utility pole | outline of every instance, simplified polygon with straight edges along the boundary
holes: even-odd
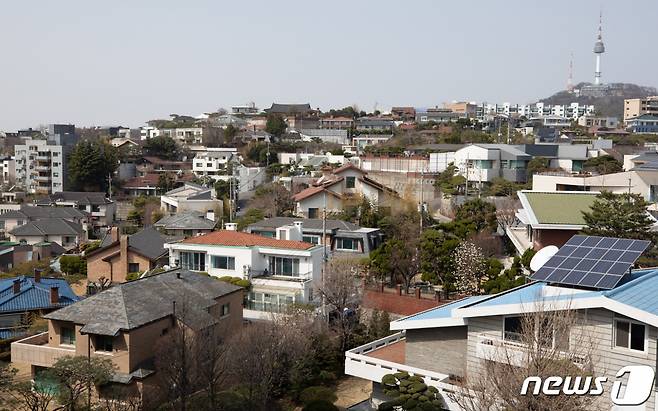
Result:
[[[421,168],[421,184],[419,208],[420,214],[420,234],[422,234],[423,227],[424,207],[424,169]]]
[[[110,173],[108,173],[108,182],[109,198],[111,201],[112,195],[112,178]]]
[[[323,254],[323,258],[321,270],[322,284],[323,289],[322,296],[322,314],[324,319],[327,320],[326,305],[326,301],[325,294],[326,290],[325,277],[327,257],[326,237],[326,210],[327,206],[326,199],[326,189],[323,193],[323,211],[322,232]],[[340,313],[341,315],[344,313]]]

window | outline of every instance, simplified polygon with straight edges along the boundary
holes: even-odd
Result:
[[[235,269],[235,258],[226,256],[211,256],[212,268],[218,269],[233,270]]]
[[[74,327],[67,326],[63,326],[60,330],[60,344],[63,345],[75,345],[76,338],[75,335],[75,331]]]
[[[645,326],[642,324],[634,322],[622,320],[616,320],[615,325],[615,346],[620,347],[627,348],[632,350],[643,351],[645,350]]]
[[[355,188],[355,185],[356,177],[352,176],[348,176],[347,178],[346,176],[346,188],[351,189],[351,188]]]
[[[308,211],[308,218],[318,218],[318,208],[309,208]]]
[[[135,273],[140,271],[140,268],[139,263],[129,263],[128,266],[128,272],[131,273]]]
[[[94,338],[94,348],[96,352],[113,352],[113,336],[96,335]]]
[[[299,276],[299,259],[288,258],[282,257],[277,257],[271,256],[269,259],[269,263],[270,267],[269,270],[273,275],[277,275],[297,277]]]
[[[229,315],[230,313],[230,303],[226,303],[221,306],[221,317],[225,317]]]
[[[22,226],[24,224],[24,220],[17,220],[17,224],[18,226]]]
[[[318,236],[303,236],[302,239],[305,243],[306,242],[313,244],[317,244],[316,245],[320,243],[320,237]]]
[[[205,254],[198,252],[181,252],[180,254],[181,266],[182,268],[195,271],[205,271]]]
[[[358,249],[358,241],[357,239],[345,238],[337,238],[336,241],[336,249],[339,250],[344,250],[357,251]]]
[[[504,340],[521,341],[522,336],[521,332],[522,328],[522,317],[504,317]]]

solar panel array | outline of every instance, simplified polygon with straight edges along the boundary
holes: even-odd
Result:
[[[611,289],[615,287],[649,245],[650,241],[593,236],[575,235],[566,244],[537,271],[530,277],[533,279],[553,283],[588,287],[600,289]]]

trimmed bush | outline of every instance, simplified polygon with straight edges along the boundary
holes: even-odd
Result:
[[[312,402],[321,401],[325,401],[331,403],[337,400],[337,397],[333,390],[326,387],[318,386],[312,386],[303,390],[300,395],[300,401],[304,404],[308,404]]]
[[[310,402],[303,407],[302,411],[339,411],[338,407],[332,403],[328,401],[322,400],[315,400]]]

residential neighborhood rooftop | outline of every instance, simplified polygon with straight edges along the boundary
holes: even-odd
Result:
[[[181,241],[181,243],[190,244],[215,245],[222,246],[250,247],[257,246],[286,249],[308,250],[316,246],[308,242],[289,240],[283,240],[265,237],[259,235],[247,233],[228,230],[221,230],[207,234],[191,238]]]
[[[206,311],[207,308],[213,306],[216,298],[242,290],[242,288],[213,278],[208,276],[179,269],[175,269],[118,285],[82,300],[77,303],[48,314],[45,319],[68,321],[83,325],[81,332],[103,335],[114,336],[121,330],[130,330],[177,313],[185,312],[185,321],[190,321],[188,325],[195,328],[214,324],[217,320]]]

